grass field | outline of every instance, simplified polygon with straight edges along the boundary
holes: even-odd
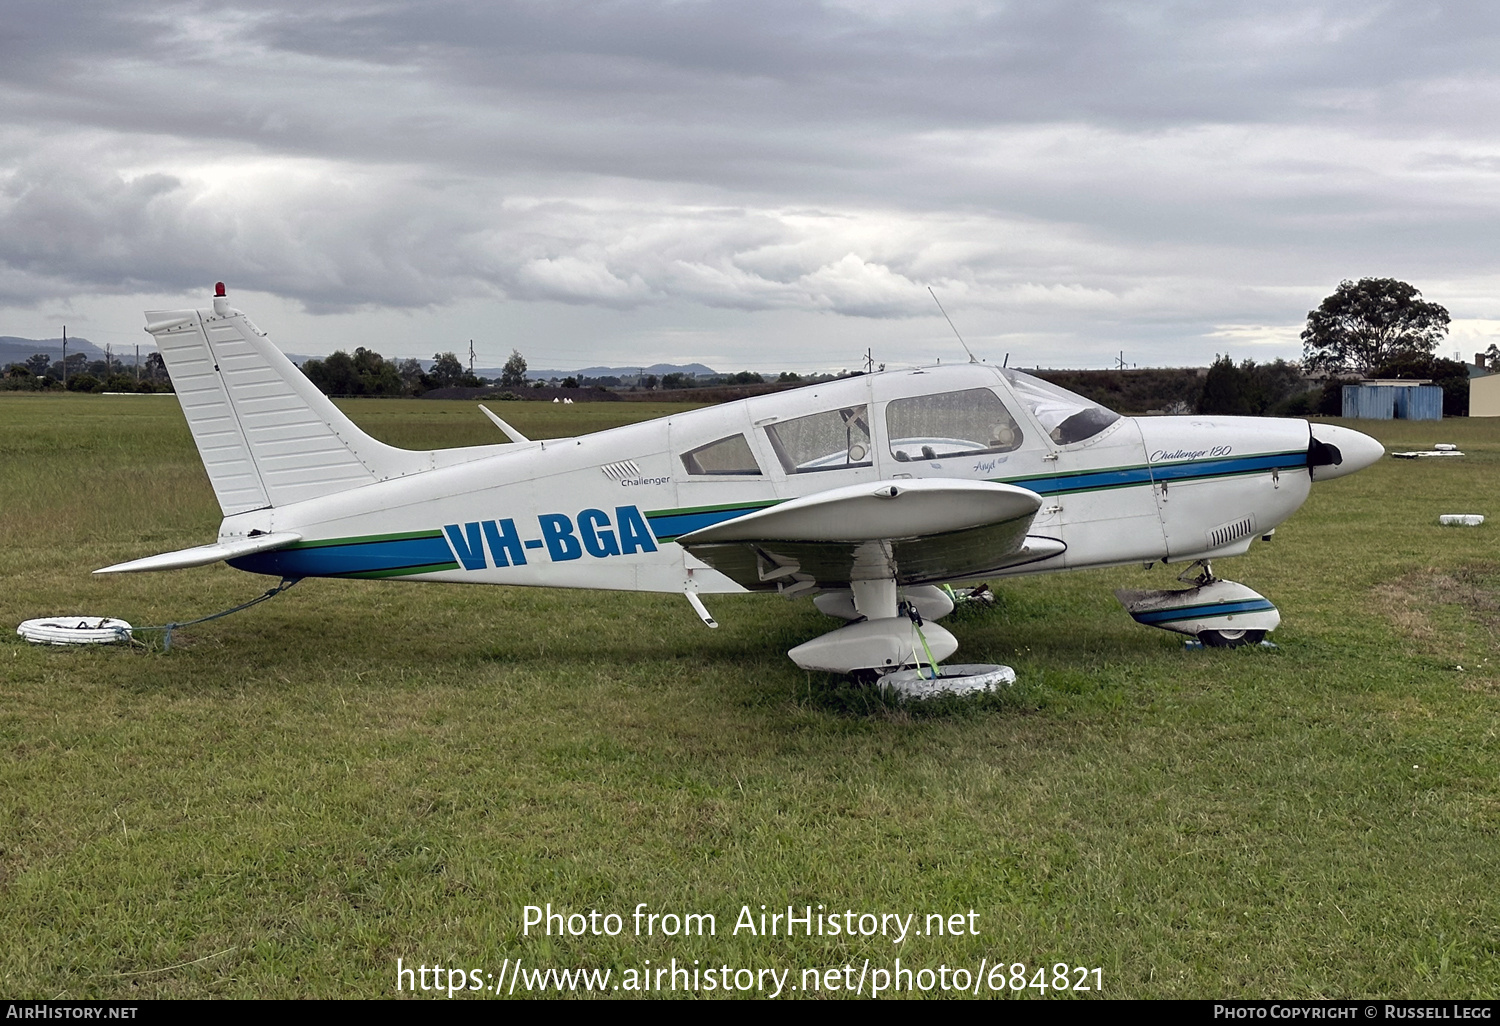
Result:
[[[1321,486],[1272,542],[1215,569],[1272,597],[1284,614],[1275,650],[1185,651],[1175,636],[1135,625],[1112,598],[1114,587],[1167,587],[1173,571],[1118,570],[1003,582],[995,610],[950,618],[963,659],[1014,664],[1021,684],[995,699],[902,708],[793,666],[783,652],[829,626],[808,604],[745,595],[708,600],[723,628],[706,631],[680,597],[312,580],[257,608],[180,632],[171,648],[41,649],[8,633],[0,648],[0,994],[10,997],[394,997],[397,962],[500,974],[504,966],[630,969],[677,964],[789,971],[796,987],[805,968],[977,968],[982,963],[1099,967],[1104,997],[1496,997],[1500,987],[1500,668],[1493,637],[1500,618],[1500,420],[1358,424],[1393,448],[1459,442],[1464,460],[1393,461]],[[70,611],[119,616],[143,625],[190,618],[249,599],[274,582],[224,568],[98,579],[94,567],[212,540],[219,513],[173,397],[0,396],[0,625]],[[976,936],[766,937],[731,932],[743,905],[918,915],[975,911]],[[377,437],[413,448],[493,442],[497,434],[470,403],[363,401],[343,405]],[[501,413],[529,435],[554,436],[662,414],[668,406],[510,404]],[[522,935],[523,906],[623,915],[619,937]],[[714,913],[716,936],[635,937],[630,915],[642,901],[655,913]],[[1440,512],[1484,512],[1481,529],[1438,528]]]

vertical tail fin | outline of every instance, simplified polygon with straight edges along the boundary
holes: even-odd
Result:
[[[147,311],[147,330],[156,340],[223,513],[228,515],[301,501],[434,467],[434,454],[399,449],[377,441],[359,429],[290,362],[243,313],[230,307],[220,284],[212,311]]]

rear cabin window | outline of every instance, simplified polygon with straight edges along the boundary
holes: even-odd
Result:
[[[980,388],[894,400],[887,405],[886,418],[891,455],[898,461],[930,460],[977,454],[1010,452],[1021,446],[1023,436],[1020,428],[997,395],[988,389]]]
[[[727,476],[761,475],[761,471],[750,448],[748,441],[743,434],[737,434],[704,445],[683,454],[682,460],[688,473],[694,475]]]
[[[867,407],[859,405],[773,424],[765,428],[768,438],[787,474],[829,471],[873,465]]]

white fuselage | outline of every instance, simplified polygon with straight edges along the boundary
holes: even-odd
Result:
[[[673,544],[682,534],[781,502],[845,485],[920,478],[1008,482],[1032,490],[1044,499],[1028,533],[1064,542],[1065,550],[1049,559],[1004,571],[1017,574],[1164,560],[1172,562],[1238,554],[1297,510],[1309,493],[1309,424],[1302,420],[1200,416],[1121,418],[1081,441],[1061,444],[1000,370],[983,364],[856,376],[577,437],[515,444],[468,462],[375,482],[329,495],[227,516],[219,534],[225,542],[258,532],[293,532],[303,539],[294,547],[233,559],[240,569],[289,576],[404,577],[417,580],[673,592],[730,592],[746,590]],[[1009,451],[948,457],[911,439],[890,437],[887,408],[896,401],[981,389],[993,391],[1014,419]],[[790,468],[771,427],[827,411],[856,407],[867,410],[868,454],[861,460]],[[735,436],[739,463],[706,471],[694,466],[689,454]]]

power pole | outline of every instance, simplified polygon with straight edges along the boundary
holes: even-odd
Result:
[[[472,338],[469,342],[469,372],[472,377],[474,369],[475,353]]]
[[[136,345],[135,366],[135,379],[138,384],[140,378],[140,365],[139,344]]]
[[[65,391],[67,384],[67,345],[66,326],[64,325],[62,331],[62,357],[63,379],[63,384]]]

